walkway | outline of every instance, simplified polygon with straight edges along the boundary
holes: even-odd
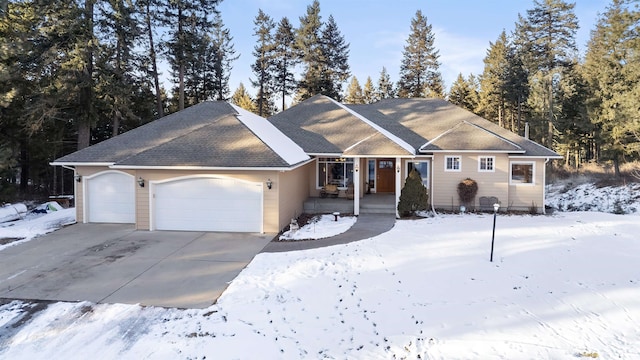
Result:
[[[290,241],[273,241],[266,245],[262,252],[280,252],[311,249],[325,247],[340,244],[344,244],[373,237],[388,231],[394,226],[396,220],[394,215],[386,214],[360,214],[355,224],[346,232],[329,238],[314,240]]]

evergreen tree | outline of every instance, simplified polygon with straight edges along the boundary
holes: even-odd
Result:
[[[455,82],[452,85],[448,97],[448,101],[454,104],[473,112],[476,110],[478,103],[478,93],[473,75],[469,75],[469,80],[465,79],[460,72]]]
[[[640,18],[640,12],[631,0],[613,0],[599,19],[588,43],[584,72],[590,88],[589,113],[597,130],[596,135],[599,141],[595,144],[594,152],[600,149],[602,159],[613,160],[616,176],[620,176],[620,164],[625,157],[637,158],[640,147],[640,123],[638,103],[640,96],[640,37],[638,25]]]
[[[256,110],[256,105],[254,101],[248,93],[246,89],[241,82],[238,87],[233,94],[230,100],[230,102],[248,111],[256,113],[257,109]]]
[[[229,30],[225,27],[220,14],[216,13],[213,20],[213,31],[212,38],[214,54],[213,63],[213,74],[215,94],[215,100],[227,100],[229,93],[229,78],[232,67],[232,62],[238,59],[239,55],[235,55],[235,50],[232,42],[233,38],[230,34]]]
[[[396,95],[393,82],[392,82],[388,73],[385,67],[383,67],[380,74],[377,86],[376,99],[379,100],[390,98],[394,98]]]
[[[423,16],[419,9],[411,22],[411,31],[404,48],[400,71],[400,79],[398,83],[398,96],[403,97],[443,97],[443,84],[441,75],[439,69],[439,54],[434,45],[435,38],[432,32],[432,26],[427,22],[427,18]]]
[[[487,55],[483,60],[485,65],[480,84],[481,88],[480,106],[479,110],[483,117],[495,120],[501,127],[505,127],[505,111],[507,98],[509,77],[508,68],[509,68],[508,59],[509,45],[506,33],[503,30],[495,43],[491,43]]]
[[[347,90],[347,94],[344,100],[345,103],[354,104],[364,104],[363,92],[358,80],[357,77],[353,76],[349,86]]]
[[[364,86],[363,89],[363,101],[365,104],[369,104],[373,103],[377,101],[376,97],[376,93],[372,80],[370,76],[368,76]]]
[[[539,141],[551,148],[554,144],[554,130],[556,115],[556,99],[557,91],[557,79],[561,78],[576,56],[575,34],[578,28],[578,22],[573,10],[575,6],[562,0],[535,0],[533,9],[527,11],[527,17],[519,19],[516,30],[518,45],[522,47],[521,52],[524,57],[524,63],[532,77],[542,82],[537,85],[543,98],[538,100],[532,99],[534,103],[541,104],[543,108],[533,109],[544,121],[547,131]]]
[[[154,27],[158,20],[156,14],[160,5],[159,5],[157,0],[138,0],[138,5],[140,6],[142,15],[144,19],[144,32],[146,35],[146,45],[148,48],[148,67],[146,71],[153,79],[156,110],[156,117],[164,117],[164,107],[158,69],[157,61],[156,40],[154,36]]]
[[[299,100],[303,100],[323,92],[322,73],[326,60],[322,49],[321,36],[321,31],[322,23],[320,13],[320,5],[318,0],[314,0],[312,4],[308,6],[305,16],[300,17],[300,25],[296,32],[296,47],[298,50],[301,61],[304,67],[301,80],[299,83],[297,97]]]
[[[275,45],[273,36],[273,32],[275,25],[272,19],[260,9],[254,21],[254,36],[258,37],[258,42],[254,47],[253,55],[257,58],[251,67],[257,80],[251,80],[251,84],[258,89],[256,101],[258,110],[258,115],[267,117],[274,113],[273,95],[274,91],[274,75],[275,71],[274,50]]]
[[[345,43],[344,37],[340,32],[336,23],[331,14],[321,33],[321,46],[324,62],[324,68],[321,74],[323,94],[340,101],[341,99],[342,83],[346,81],[350,75],[348,62],[349,50],[349,44]]]
[[[273,55],[275,65],[274,66],[275,71],[274,78],[274,91],[280,94],[282,102],[281,110],[285,110],[286,102],[285,104],[286,97],[292,94],[296,87],[295,77],[293,72],[295,67],[300,61],[296,54],[295,43],[295,36],[293,28],[288,19],[285,16],[279,23],[276,32],[274,42],[275,40]]]
[[[412,216],[418,211],[423,211],[428,209],[428,196],[426,188],[422,183],[422,178],[419,172],[414,168],[409,174],[405,182],[405,186],[402,188],[397,208],[399,215],[403,217]]]

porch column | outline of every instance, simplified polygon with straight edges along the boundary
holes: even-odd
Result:
[[[400,197],[402,181],[401,170],[401,158],[397,157],[395,160],[396,168],[395,175],[395,206],[396,218],[400,218],[399,214],[397,209]]]
[[[354,193],[354,215],[359,215],[360,193],[360,164],[361,166],[360,158],[354,158],[354,171],[353,175]]]

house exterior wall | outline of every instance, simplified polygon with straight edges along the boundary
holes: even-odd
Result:
[[[530,162],[534,164],[534,169],[533,184],[509,184],[509,210],[522,211],[530,211],[534,207],[536,208],[536,212],[540,213],[544,212],[544,205],[545,165],[545,159],[515,158],[510,158],[510,163],[517,162],[528,163]]]
[[[297,218],[303,211],[304,201],[309,197],[310,191],[308,185],[310,176],[315,173],[315,162],[311,162],[292,171],[282,172],[278,174],[278,181],[274,183],[274,189],[278,192],[279,202],[279,216],[278,231],[289,225],[291,218]]]
[[[460,182],[468,177],[478,182],[478,192],[471,207],[475,208],[479,208],[479,198],[483,196],[495,196],[504,207],[509,203],[509,159],[507,154],[498,154],[490,153],[486,154],[478,153],[449,153],[445,154],[439,153],[434,155],[432,162],[433,182],[431,189],[431,194],[434,208],[454,211],[458,210],[461,204],[458,196],[457,187]],[[445,162],[447,156],[460,156],[461,162],[460,171],[445,171]],[[478,166],[479,158],[484,156],[489,157],[495,157],[494,168],[494,172],[486,171],[480,171]]]

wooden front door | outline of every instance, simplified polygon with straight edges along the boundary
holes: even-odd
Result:
[[[377,159],[377,177],[376,192],[381,193],[391,193],[395,192],[395,159]]]

